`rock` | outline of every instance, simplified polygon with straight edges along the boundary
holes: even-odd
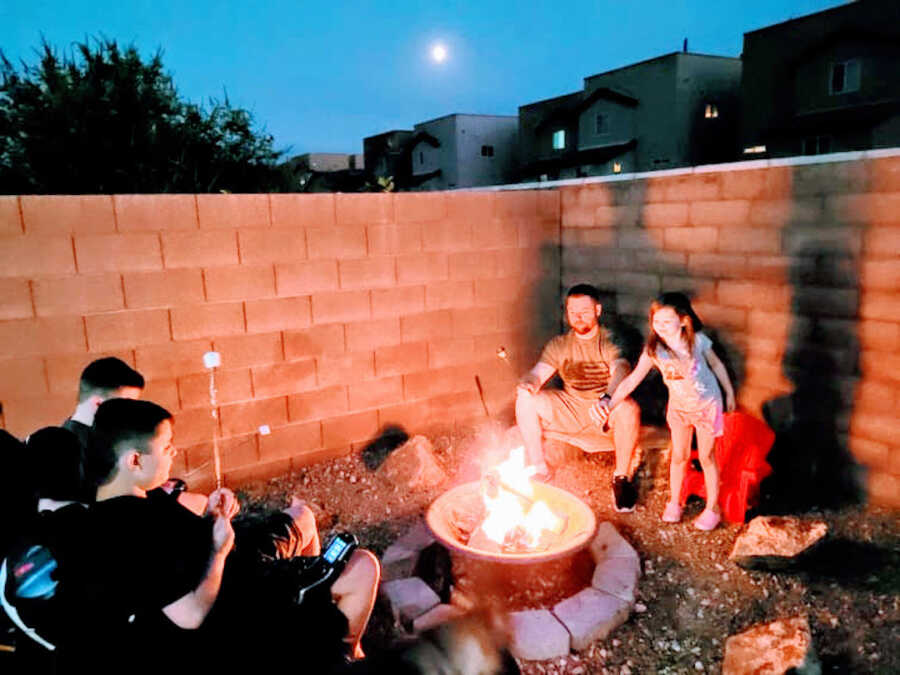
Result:
[[[444,624],[465,615],[464,610],[457,606],[449,604],[439,604],[413,620],[413,632],[418,633],[423,632]]]
[[[386,596],[390,603],[395,620],[410,622],[420,616],[440,603],[440,599],[434,591],[423,581],[416,577],[402,579],[386,582],[381,585],[381,593]]]
[[[578,593],[556,604],[553,608],[553,613],[571,634],[571,647],[577,651],[584,650],[596,640],[605,639],[609,633],[627,620],[630,613],[631,604],[615,596],[590,588],[586,588]]]
[[[415,491],[427,489],[442,484],[446,479],[446,474],[435,459],[430,441],[422,435],[417,435],[392,452],[376,471],[394,486]]]
[[[395,543],[388,547],[381,559],[381,576],[384,581],[388,581],[405,578],[411,576],[415,567],[419,555],[418,551],[410,550]]]
[[[639,556],[633,547],[622,537],[611,523],[605,522],[599,524],[597,531],[590,545],[590,550],[596,564],[608,558],[631,558],[639,565]]]
[[[639,563],[632,557],[616,557],[603,560],[597,564],[592,578],[591,587],[617,597],[630,604],[634,603],[636,586],[640,573]]]
[[[759,516],[750,521],[747,528],[737,537],[729,558],[743,567],[750,568],[780,569],[789,567],[800,559],[826,536],[828,528],[824,521],[805,520],[792,516]]]
[[[742,633],[730,637],[726,640],[724,661],[722,669],[723,675],[757,675],[780,674],[790,672],[800,675],[820,675],[821,667],[815,653],[807,617],[801,615],[754,627]]]
[[[570,649],[570,634],[566,629],[548,609],[514,612],[509,615],[510,643],[510,651],[517,658],[528,660],[544,660],[561,657],[567,655]]]
[[[423,520],[418,520],[415,524],[408,529],[405,533],[396,540],[395,544],[410,550],[420,551],[436,541],[433,535]]]

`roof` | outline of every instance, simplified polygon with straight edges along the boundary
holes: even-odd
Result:
[[[727,60],[740,61],[740,57],[736,57],[698,53],[692,52],[675,51],[669,53],[647,59],[637,62],[585,77],[585,81],[594,78],[646,64],[654,61],[666,59],[678,56],[723,59]]]
[[[850,1],[838,6],[804,15],[798,17],[794,17],[778,23],[769,25],[764,27],[745,32],[744,35],[747,35],[768,30],[808,19],[814,16],[823,15],[829,13],[842,11],[858,3],[854,0]]]

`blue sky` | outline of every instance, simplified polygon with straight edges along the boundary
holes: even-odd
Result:
[[[291,148],[290,155],[306,152],[361,152],[363,137],[456,112],[515,115],[519,105],[575,91],[586,76],[681,49],[683,38],[689,38],[689,51],[738,57],[745,32],[845,3],[838,0],[571,0],[567,2],[471,0],[451,2],[276,0],[249,2],[218,0],[6,0],[0,4],[0,46],[9,59],[34,62],[41,35],[60,49],[87,37],[100,35],[136,45],[145,56],[162,47],[164,63],[183,97],[199,103],[227,92],[233,104],[251,110],[258,124],[274,136],[277,148]],[[438,41],[447,46],[448,59],[439,65],[429,58],[429,47]]]

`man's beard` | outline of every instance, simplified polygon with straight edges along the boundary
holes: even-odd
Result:
[[[593,323],[589,324],[579,324],[571,326],[573,331],[577,334],[581,335],[585,335],[591,332],[596,327],[597,323]]]

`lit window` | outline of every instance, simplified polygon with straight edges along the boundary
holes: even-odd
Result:
[[[847,93],[859,90],[860,82],[860,65],[858,60],[849,60],[844,62],[833,63],[831,67],[830,89],[829,90],[832,95]]]
[[[558,130],[553,133],[552,142],[552,146],[554,150],[558,150],[566,148],[566,134],[565,130]]]
[[[613,165],[613,173],[617,173],[615,174],[621,173],[622,169],[622,164],[619,162],[614,162]]]
[[[482,145],[481,148],[481,156],[486,157],[494,157],[494,147],[491,145]]]
[[[424,164],[424,159],[423,152],[420,151],[419,154],[419,161],[420,165]]]
[[[748,147],[743,150],[743,154],[759,154],[764,153],[768,150],[765,145],[757,145]]]
[[[719,113],[717,105],[712,103],[707,103],[705,107],[705,118],[710,119],[719,117]]]
[[[597,113],[595,119],[595,126],[596,134],[600,135],[608,133],[608,116],[602,113]]]

